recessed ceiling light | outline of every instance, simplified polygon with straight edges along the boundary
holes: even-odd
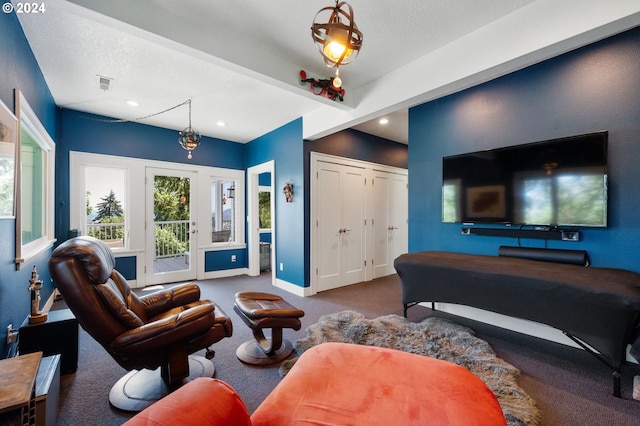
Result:
[[[225,122],[219,121],[216,124],[220,127],[225,127],[227,124]]]
[[[133,100],[127,100],[126,103],[130,106],[135,107],[139,106],[139,103]]]
[[[386,118],[382,118],[379,120],[379,124],[384,125],[388,124],[389,120]]]

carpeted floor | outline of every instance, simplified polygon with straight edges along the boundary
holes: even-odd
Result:
[[[478,337],[488,342],[499,357],[519,369],[521,373],[519,384],[536,402],[542,417],[541,425],[620,425],[637,425],[640,417],[640,401],[631,400],[633,375],[640,375],[640,368],[636,364],[623,366],[622,388],[623,398],[614,398],[611,393],[611,374],[608,368],[583,351],[516,333],[417,306],[409,310],[408,320],[418,322],[431,317],[446,318],[472,329]],[[235,357],[235,350],[242,343],[253,338],[251,332],[233,311],[233,295],[239,291],[265,291],[280,295],[295,306],[305,311],[301,331],[285,330],[284,337],[292,341],[306,337],[306,327],[317,322],[321,316],[346,310],[356,311],[371,319],[389,314],[402,315],[400,280],[395,275],[322,293],[306,298],[298,297],[272,286],[269,274],[254,278],[243,276],[199,282],[203,297],[216,301],[234,322],[234,335],[215,344],[216,356],[213,361],[216,367],[216,377],[227,382],[238,391],[251,413],[280,381],[279,366],[256,367],[243,364]],[[125,373],[92,338],[81,330],[78,370],[73,374],[62,376],[58,424],[64,426],[93,424],[108,425],[120,425],[132,415],[112,408],[108,401],[108,394],[112,385]],[[64,308],[64,302],[57,302],[53,309]]]

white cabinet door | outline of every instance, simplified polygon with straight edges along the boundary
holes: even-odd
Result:
[[[407,213],[408,209],[407,196],[407,180],[406,176],[393,173],[376,172],[372,182],[373,213],[372,220],[373,235],[372,239],[373,245],[372,249],[373,279],[395,273],[393,263],[396,257],[407,251]]]
[[[407,176],[397,175],[394,174],[390,180],[388,196],[389,217],[388,228],[388,261],[389,267],[387,276],[396,272],[393,264],[395,259],[402,254],[407,252],[408,248],[408,197]]]
[[[315,249],[316,259],[317,291],[323,291],[363,281],[365,277],[364,258],[364,240],[365,234],[364,225],[365,202],[364,195],[364,169],[331,163],[319,162],[317,170],[316,195],[317,220],[315,224],[316,228],[316,240]]]
[[[373,215],[371,219],[372,223],[373,256],[371,260],[373,267],[373,278],[389,275],[389,261],[388,257],[389,245],[389,203],[388,196],[390,184],[389,174],[385,173],[379,173],[373,178],[372,185],[373,211]]]

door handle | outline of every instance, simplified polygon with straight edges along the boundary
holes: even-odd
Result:
[[[394,226],[390,226],[389,225],[388,230],[393,230],[398,229],[398,228]]]

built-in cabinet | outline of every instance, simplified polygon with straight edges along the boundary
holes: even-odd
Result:
[[[322,154],[312,153],[311,158],[311,287],[313,293],[369,280],[394,273],[393,260],[407,250],[407,216],[408,212],[407,183],[407,170]]]

